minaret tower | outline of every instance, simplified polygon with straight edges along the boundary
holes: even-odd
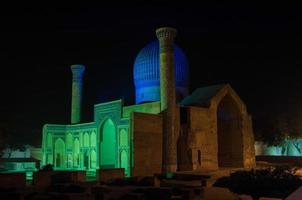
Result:
[[[74,124],[79,123],[81,120],[81,111],[82,95],[83,75],[85,68],[85,66],[83,65],[73,65],[71,66],[72,76],[72,94],[71,113],[71,123]]]
[[[163,27],[156,30],[156,34],[159,41],[160,49],[160,99],[161,111],[163,115],[163,172],[175,172],[177,169],[177,138],[176,129],[177,131],[176,122],[176,94],[175,89],[174,56],[173,45],[176,34],[176,29],[168,27]]]

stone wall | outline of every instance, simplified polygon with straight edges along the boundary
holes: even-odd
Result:
[[[260,156],[256,156],[256,160],[259,161],[278,164],[292,165],[301,167],[302,165],[302,157],[298,156],[276,156],[262,155],[258,155]]]
[[[217,164],[217,136],[215,133],[216,123],[215,116],[210,110],[206,108],[194,107],[190,107],[189,112],[190,119],[189,124],[189,128],[191,137],[190,138],[189,143],[193,151],[192,154],[193,170],[200,169],[217,169],[218,165]]]
[[[63,183],[70,183],[85,182],[86,180],[86,171],[38,171],[33,173],[33,184],[36,186],[40,187],[44,187],[48,186],[52,184]]]
[[[25,187],[26,185],[26,174],[24,173],[9,173],[3,174],[5,173],[1,174],[0,175],[0,188],[19,188],[21,189]]]
[[[132,176],[148,176],[152,175],[156,173],[161,173],[162,167],[162,141],[163,137],[162,132],[162,119],[161,115],[148,114],[144,113],[132,113],[132,131],[133,143],[132,150],[133,154],[132,165],[133,167],[132,172]]]
[[[243,159],[244,163],[243,163],[245,168],[250,168],[255,167],[255,162],[256,164],[255,157],[255,151],[254,142],[255,144],[253,130],[252,125],[252,121],[251,116],[246,113],[247,114],[243,115],[243,138]]]
[[[51,177],[51,180],[52,184],[61,183],[70,183],[81,182],[85,182],[86,180],[86,171],[54,171],[54,172]]]
[[[97,180],[103,182],[107,182],[114,179],[124,178],[125,176],[125,169],[123,168],[115,168],[113,169],[98,169],[97,172]]]
[[[247,168],[255,166],[255,159],[254,140],[251,117],[247,112],[244,104],[232,88],[228,84],[215,95],[215,96],[210,99],[210,102],[207,107],[186,107],[187,120],[181,124],[182,129],[179,141],[182,141],[182,147],[179,156],[182,160],[178,162],[179,166],[179,170],[192,170],[205,169],[214,170],[219,168],[217,167],[245,167]],[[181,116],[182,122],[185,116]],[[182,111],[180,115],[184,115]],[[218,116],[218,111],[220,115]],[[186,156],[189,158],[184,158]]]

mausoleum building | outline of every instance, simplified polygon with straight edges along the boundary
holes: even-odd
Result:
[[[85,69],[84,65],[72,65],[71,69],[73,74],[72,86],[71,124],[45,124],[43,128],[43,135],[42,146],[43,158],[42,165],[53,164],[55,169],[80,170],[94,170],[102,168],[124,168],[127,176],[143,176],[163,172],[172,172],[184,170],[215,170],[221,167],[254,167],[255,161],[254,142],[252,124],[252,120],[243,101],[229,84],[212,85],[198,88],[189,95],[189,67],[187,59],[181,48],[173,43],[176,35],[176,29],[165,27],[156,30],[157,40],[146,45],[138,54],[135,60],[133,74],[136,94],[135,99],[137,104],[125,107],[121,99],[94,105],[94,117],[92,122],[86,123],[81,123],[81,110],[83,78]]]

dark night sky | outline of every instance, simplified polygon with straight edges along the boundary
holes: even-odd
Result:
[[[0,12],[1,35],[0,40],[1,75],[0,126],[9,127],[9,133],[18,140],[22,140],[29,143],[39,144],[41,140],[42,124],[47,123],[68,123],[70,119],[71,76],[70,65],[79,63],[86,66],[84,89],[83,115],[84,121],[92,120],[94,103],[123,98],[127,105],[133,103],[134,95],[134,87],[132,77],[132,70],[135,57],[143,46],[156,38],[155,29],[161,26],[172,26],[178,29],[177,44],[182,47],[188,57],[190,68],[191,90],[203,86],[220,83],[230,83],[244,101],[256,124],[263,116],[274,115],[280,111],[294,110],[302,112],[302,15],[299,7],[290,6],[261,8],[257,6],[246,6],[226,7],[222,5],[212,6],[187,6],[181,5],[173,7],[149,5],[142,6],[113,7],[90,7],[58,8],[52,7],[30,8],[26,7]]]

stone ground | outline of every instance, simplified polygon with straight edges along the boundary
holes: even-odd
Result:
[[[200,176],[209,177],[206,182],[206,185],[202,187],[202,182],[199,180],[182,180],[181,178],[174,180],[169,180],[167,179],[161,180],[161,188],[152,187],[130,186],[116,186],[102,185],[96,181],[94,177],[88,177],[87,182],[80,184],[80,186],[86,188],[86,190],[91,192],[78,193],[69,193],[63,194],[68,196],[68,198],[73,199],[100,199],[92,191],[94,187],[99,191],[106,191],[106,199],[117,199],[122,196],[126,194],[130,194],[131,198],[129,199],[140,199],[139,195],[142,195],[143,190],[148,190],[153,191],[164,194],[165,189],[172,186],[179,186],[182,188],[187,189],[187,193],[188,198],[179,198],[179,196],[173,196],[172,200],[173,199],[205,200],[252,200],[252,198],[246,195],[238,195],[231,192],[226,188],[212,187],[216,180],[222,177],[227,176],[231,173],[240,170],[245,170],[241,168],[220,168],[219,170],[213,171],[207,171],[203,170],[191,172],[193,171],[178,172],[175,174],[182,175],[193,175]],[[28,182],[27,193],[36,192],[40,192],[40,189],[38,190]],[[61,193],[55,190],[52,192],[49,191],[41,194],[41,199],[43,199],[43,195],[61,195]],[[187,188],[200,188],[200,194],[193,194],[192,190]],[[271,166],[269,163],[259,163],[258,168],[266,167]],[[155,200],[159,200],[162,198],[155,198]],[[263,200],[270,198],[262,198]],[[136,190],[142,190],[140,192]],[[33,199],[39,199],[38,197]]]
[[[225,176],[229,176],[230,174],[231,173],[240,170],[246,170],[242,168],[221,168],[218,170],[212,171],[206,170],[192,171],[188,171],[178,172],[176,173],[183,174],[188,174],[199,175],[210,176],[209,180],[208,178],[207,181],[207,187],[212,187],[212,186],[216,181],[218,179]],[[199,181],[193,181],[191,184],[197,183]]]

